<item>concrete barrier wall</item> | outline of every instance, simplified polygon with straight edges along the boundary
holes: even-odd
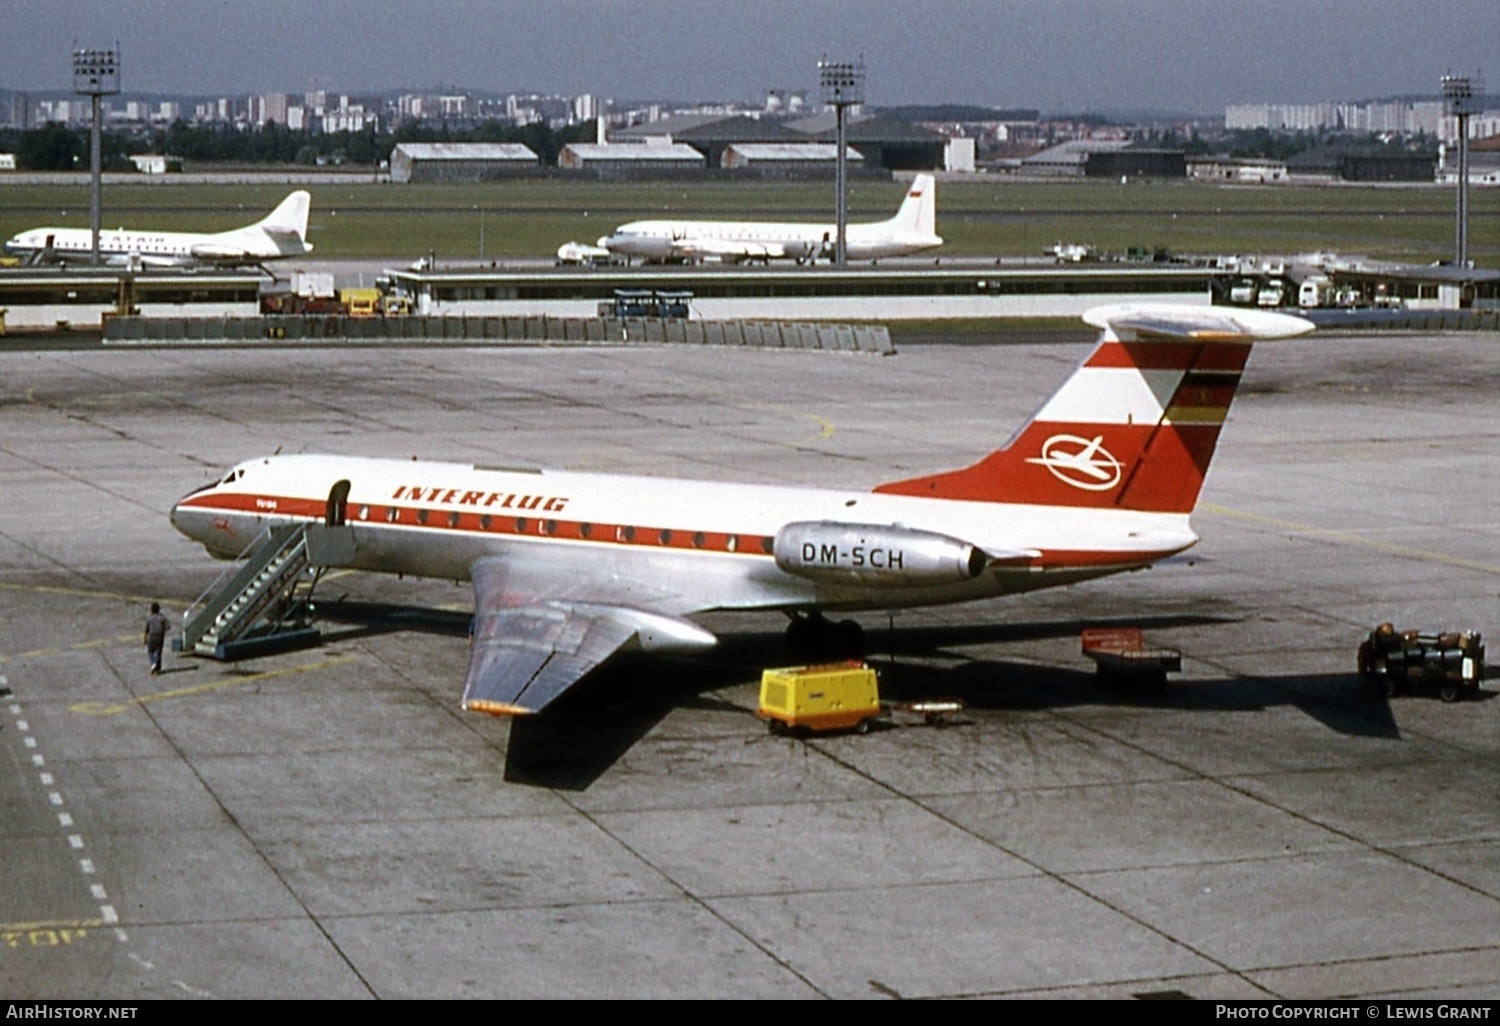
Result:
[[[276,316],[150,317],[109,315],[102,322],[105,345],[336,344],[361,345],[403,344],[518,345],[614,345],[627,344],[739,346],[877,353],[893,352],[888,327],[876,324],[849,324],[806,321],[566,318],[543,316],[414,315],[388,318],[353,318],[334,316]],[[1500,331],[1500,309],[1353,312],[1350,323],[1319,319],[1321,329],[1370,333],[1385,331]]]
[[[411,316],[386,318],[287,315],[248,317],[178,318],[111,316],[104,320],[103,337],[105,345],[339,344],[358,345],[418,344],[516,345],[652,344],[657,345],[719,345],[877,353],[892,353],[889,330],[883,325],[853,325],[816,322],[728,321],[640,318],[616,319],[533,316]]]

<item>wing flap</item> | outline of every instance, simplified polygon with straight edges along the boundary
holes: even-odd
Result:
[[[711,646],[717,641],[711,633],[676,614],[672,601],[658,594],[654,601],[645,597],[657,589],[636,586],[597,563],[571,559],[558,552],[555,560],[496,557],[483,557],[470,569],[475,598],[474,629],[462,703],[463,709],[501,715],[536,714],[598,666],[627,646],[653,651],[678,651]]]
[[[536,713],[630,641],[633,631],[630,627],[556,604],[537,607],[478,609],[462,705],[467,710],[509,715]]]
[[[703,238],[683,240],[674,248],[684,256],[695,258],[717,258],[727,260],[758,260],[781,259],[787,257],[785,246],[781,244]]]

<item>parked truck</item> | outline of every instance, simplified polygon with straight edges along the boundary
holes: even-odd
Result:
[[[1303,280],[1298,287],[1298,306],[1305,309],[1325,307],[1332,305],[1334,298],[1334,287],[1332,281],[1325,275],[1313,275]]]
[[[404,315],[410,312],[410,300],[404,296],[388,294],[377,288],[354,287],[342,289],[335,288],[333,274],[297,272],[287,279],[262,284],[259,295],[259,308],[262,315],[282,315],[345,316],[357,318]]]

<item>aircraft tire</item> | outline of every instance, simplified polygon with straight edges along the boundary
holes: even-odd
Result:
[[[865,648],[863,628],[857,621],[846,619],[838,623],[830,633],[832,655],[838,658],[858,659],[863,657]]]

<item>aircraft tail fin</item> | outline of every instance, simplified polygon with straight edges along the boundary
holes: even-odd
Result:
[[[291,193],[268,215],[257,223],[257,227],[294,232],[305,237],[310,209],[310,194],[304,190],[298,190]]]
[[[1083,319],[1103,330],[1097,346],[1009,443],[967,468],[879,485],[876,492],[973,501],[1179,513],[1192,512],[1253,341],[1303,335],[1315,326],[1302,318],[1272,312],[1163,304],[1126,304],[1088,310]]]
[[[936,191],[935,176],[928,174],[918,174],[914,179],[899,209],[888,225],[900,232],[916,236],[935,237],[935,211]]]
[[[297,190],[288,195],[270,214],[252,227],[261,229],[279,241],[295,241],[305,246],[310,209],[310,194],[304,190]]]

